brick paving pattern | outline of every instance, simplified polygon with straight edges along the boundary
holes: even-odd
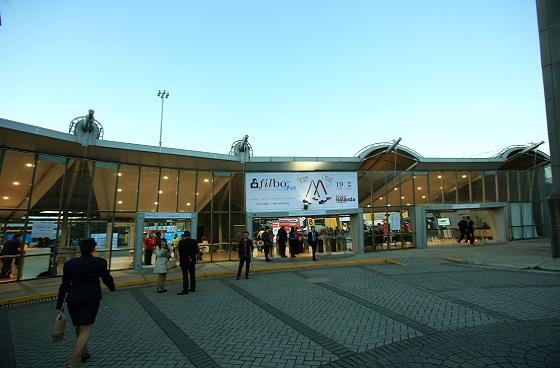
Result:
[[[476,267],[446,263],[438,258],[403,259],[407,266],[387,265],[314,269],[255,274],[249,279],[222,278],[199,280],[197,292],[178,297],[179,283],[171,283],[169,293],[157,294],[154,287],[118,291],[104,296],[90,344],[92,357],[83,367],[315,367],[323,366],[332,367],[560,367],[560,275]],[[68,320],[66,340],[56,343],[49,340],[55,314],[53,302],[0,309],[0,351],[3,367],[64,367],[75,340]]]

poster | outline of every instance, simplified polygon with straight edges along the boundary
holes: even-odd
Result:
[[[247,173],[245,187],[247,212],[261,213],[266,212],[275,212],[298,211],[297,212],[354,209],[358,208],[358,189],[356,172],[290,172],[288,173]]]

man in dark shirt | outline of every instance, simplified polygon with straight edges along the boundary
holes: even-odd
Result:
[[[286,232],[283,226],[278,230],[277,236],[278,242],[278,251],[281,257],[284,258],[286,257],[285,250],[286,252],[286,242],[288,237]]]
[[[194,292],[196,287],[195,270],[196,259],[198,251],[198,245],[196,241],[192,239],[189,231],[185,231],[182,238],[179,242],[178,248],[180,264],[183,278],[183,290],[176,295],[186,295],[189,291]],[[191,280],[189,288],[189,274]]]
[[[314,225],[313,227],[312,225],[311,230],[308,234],[308,242],[309,244],[312,248],[312,258],[315,262],[316,260],[316,252],[318,240],[318,232],[316,231]]]
[[[245,231],[242,238],[239,243],[238,252],[239,258],[240,260],[237,275],[237,280],[239,280],[242,269],[244,263],[246,263],[245,278],[248,279],[249,277],[249,271],[253,249],[253,243],[251,239],[249,239],[249,232]]]
[[[265,254],[266,262],[270,262],[271,261],[270,257],[272,256],[273,240],[273,234],[271,230],[270,230],[268,226],[266,226],[262,236],[262,239],[264,243],[264,250]]]
[[[459,244],[465,237],[467,243],[469,239],[469,238],[467,234],[467,221],[465,216],[463,216],[462,220],[458,222],[458,226],[460,234],[460,238],[458,240]]]
[[[469,244],[474,244],[475,239],[474,232],[475,231],[474,226],[475,226],[474,222],[469,216],[466,217],[467,223],[466,229],[467,235],[467,240],[471,243]]]
[[[0,253],[5,258],[2,258],[2,267],[0,273],[0,278],[10,278],[13,260],[20,252],[21,243],[20,242],[20,234],[15,234],[12,239],[5,244]],[[16,260],[16,267],[17,265],[17,258]]]

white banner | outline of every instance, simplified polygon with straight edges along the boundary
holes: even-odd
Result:
[[[353,209],[358,208],[358,189],[356,172],[293,172],[289,173],[246,173],[246,204],[247,212],[276,212],[295,211],[299,213],[307,211],[312,212],[330,210]]]

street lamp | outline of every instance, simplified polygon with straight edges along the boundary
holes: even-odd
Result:
[[[161,91],[162,90],[158,90],[157,96],[161,98],[161,111],[160,128],[159,145],[160,149],[162,145],[162,131],[163,117],[163,113],[164,99],[167,99],[169,96],[169,92],[165,90]]]

